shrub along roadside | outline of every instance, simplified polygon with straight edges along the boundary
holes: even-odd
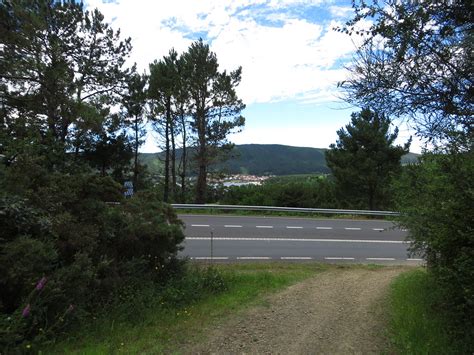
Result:
[[[123,352],[128,353],[169,353],[191,337],[202,337],[203,324],[208,324],[228,314],[259,301],[261,295],[276,291],[326,269],[324,265],[314,264],[264,263],[260,264],[248,264],[216,265],[209,268],[204,265],[187,265],[185,273],[172,279],[160,288],[150,285],[137,289],[130,288],[120,300],[92,318],[90,323],[76,329],[68,338],[47,347],[35,348],[46,353],[83,353],[87,354]]]
[[[474,155],[473,151],[455,152],[424,153],[418,165],[408,166],[399,180],[397,190],[401,224],[409,230],[409,238],[412,242],[411,249],[422,254],[427,262],[427,270],[435,280],[441,296],[439,309],[446,317],[445,326],[452,336],[461,340],[470,339],[474,349],[474,221],[472,217],[474,213]]]
[[[424,269],[418,269],[404,273],[397,277],[391,285],[390,300],[390,332],[395,351],[401,354],[466,354],[472,352],[473,348],[469,346],[468,339],[462,340],[451,336],[447,325],[450,321],[443,310],[443,295],[433,276]]]
[[[180,264],[175,258],[184,237],[181,223],[170,206],[162,203],[153,191],[140,193],[116,206],[110,206],[104,202],[110,200],[110,195],[120,198],[120,186],[111,179],[87,175],[66,176],[59,174],[50,174],[50,183],[42,185],[33,194],[25,193],[21,196],[10,194],[0,195],[0,224],[2,228],[0,236],[0,308],[0,351],[7,353],[20,349],[26,344],[30,346],[52,340],[64,332],[73,323],[81,323],[98,310],[113,301],[114,295],[121,292],[125,285],[137,286],[148,283],[159,285],[180,271]]]

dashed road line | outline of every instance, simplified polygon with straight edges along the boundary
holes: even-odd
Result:
[[[393,261],[397,259],[393,258],[366,258],[366,260],[379,261]]]
[[[316,229],[321,230],[331,230],[334,228],[332,227],[316,227]]]
[[[373,231],[383,231],[386,229],[382,228],[372,228]]]
[[[303,227],[299,226],[286,226],[287,229],[303,229]]]
[[[279,259],[284,260],[312,260],[312,257],[282,257]]]
[[[410,241],[388,240],[367,240],[345,239],[314,239],[292,238],[261,238],[239,237],[213,237],[213,240],[230,241],[281,241],[304,242],[328,242],[351,243],[374,243],[397,244],[410,244]],[[186,240],[211,240],[211,237],[186,237]]]
[[[210,227],[210,225],[198,224],[191,224],[192,227]]]
[[[423,259],[419,258],[408,258],[405,260],[410,261],[423,261]]]
[[[237,259],[242,260],[269,260],[272,258],[270,257],[237,257]]]
[[[242,225],[224,225],[225,228],[242,228]]]
[[[271,229],[274,227],[272,226],[263,226],[265,225],[259,226],[257,224],[256,228],[262,228]]]
[[[355,260],[355,258],[351,257],[326,257],[323,259],[328,260]]]
[[[361,228],[350,227],[346,227],[343,229],[348,230],[361,230]]]
[[[227,260],[230,258],[228,257],[218,257],[212,256],[214,257],[191,257],[191,259],[198,260]]]

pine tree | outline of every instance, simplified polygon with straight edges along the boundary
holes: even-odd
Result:
[[[188,79],[189,98],[192,109],[191,114],[191,125],[194,135],[194,144],[196,148],[196,154],[195,158],[198,171],[196,190],[196,203],[205,203],[206,199],[207,178],[209,167],[219,156],[223,149],[232,147],[227,138],[228,134],[241,128],[246,121],[240,114],[245,107],[242,101],[238,98],[235,90],[241,80],[241,67],[229,73],[225,71],[219,73],[217,57],[201,39],[191,44],[187,52],[182,55],[185,65],[185,74]]]
[[[328,166],[331,170],[343,199],[348,201],[352,205],[360,205],[371,210],[383,208],[389,200],[388,191],[392,175],[400,171],[400,158],[409,151],[410,141],[402,147],[393,145],[398,135],[398,127],[393,133],[389,132],[391,121],[383,115],[373,112],[368,109],[364,109],[359,113],[351,113],[351,123],[337,131],[339,137],[336,144],[331,144],[330,149],[326,153],[326,159]]]
[[[165,142],[164,149],[165,154],[164,189],[164,201],[168,202],[170,193],[170,176],[171,178],[172,191],[173,199],[176,184],[175,151],[175,141],[176,123],[175,106],[174,104],[175,100],[176,86],[178,82],[177,65],[176,66],[177,56],[177,52],[172,49],[167,56],[160,60],[150,64],[150,82],[148,91],[148,95],[151,100],[153,113],[154,129],[163,137]]]
[[[103,120],[107,119],[108,107],[116,102],[130,71],[123,66],[131,48],[130,39],[120,40],[120,32],[114,32],[104,21],[103,15],[97,10],[89,12],[83,10],[83,5],[74,1],[6,1],[0,3],[0,31],[2,38],[0,68],[0,96],[3,109],[2,128],[15,135],[22,127],[34,127],[40,135],[40,143],[49,147],[49,154],[56,154],[55,160],[66,152],[73,150],[77,153],[81,152],[88,140],[87,135],[101,125]],[[23,122],[22,126],[15,123],[19,116]]]
[[[127,89],[122,99],[122,105],[125,110],[122,114],[126,117],[126,122],[133,132],[133,148],[134,154],[133,181],[134,191],[137,192],[138,181],[138,177],[140,169],[138,158],[138,150],[141,144],[143,144],[143,139],[146,133],[145,126],[145,106],[147,93],[145,87],[147,83],[147,78],[145,75],[133,74],[127,84]]]

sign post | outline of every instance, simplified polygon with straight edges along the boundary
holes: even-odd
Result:
[[[124,196],[127,198],[132,197],[134,193],[133,184],[133,182],[131,181],[125,181],[124,184],[124,188],[126,189],[124,193]]]

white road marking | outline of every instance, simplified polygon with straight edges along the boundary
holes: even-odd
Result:
[[[393,261],[397,259],[393,258],[366,258],[366,260],[381,261]]]
[[[286,226],[287,229],[303,229],[303,227],[299,226]]]
[[[272,258],[270,257],[237,257],[237,259],[244,260],[268,260]]]
[[[331,230],[334,228],[330,227],[316,227],[316,229],[321,230]]]
[[[373,240],[339,239],[313,239],[291,238],[261,238],[239,237],[214,237],[213,240],[230,241],[285,241],[308,242],[331,242],[354,243],[374,243],[397,244],[410,244],[410,241],[386,240]],[[211,237],[186,237],[186,240],[211,240]]]
[[[419,258],[409,258],[405,260],[409,261],[423,261],[423,259]]]
[[[225,228],[240,228],[243,226],[239,225],[224,225]]]
[[[351,257],[326,257],[323,259],[328,260],[355,260],[355,258]]]
[[[266,228],[270,229],[274,227],[272,226],[256,226],[256,228]]]
[[[384,228],[374,228],[371,230],[378,231],[384,231]]]
[[[343,228],[346,230],[361,230],[361,228],[345,227],[347,228]]]
[[[190,226],[195,227],[210,227],[210,225],[198,224],[193,224]]]
[[[230,258],[228,257],[191,257],[191,259],[200,260],[227,260]]]
[[[281,257],[282,260],[312,260],[312,257]]]
[[[406,229],[401,229],[402,232],[408,232],[408,230]]]

